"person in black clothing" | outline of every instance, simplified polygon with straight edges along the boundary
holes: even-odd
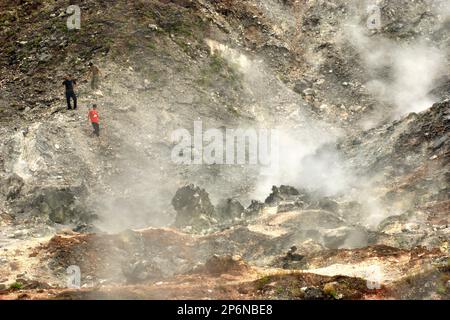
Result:
[[[72,79],[70,75],[64,78],[63,84],[65,87],[65,92],[67,103],[67,109],[70,110],[72,109],[71,104],[71,100],[72,98],[74,103],[74,107],[73,109],[76,110],[77,108],[77,98],[74,91],[74,85],[76,85],[76,80]]]

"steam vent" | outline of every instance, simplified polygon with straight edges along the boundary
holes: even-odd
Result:
[[[177,300],[167,315],[195,315],[198,319],[215,317],[221,312],[183,302],[193,300],[230,300],[228,319],[240,312],[250,320],[255,314],[281,317],[281,302],[289,304],[294,300],[450,300],[450,0],[85,0],[1,0],[0,9],[0,309],[3,300]],[[241,300],[258,301],[257,307],[236,309]]]

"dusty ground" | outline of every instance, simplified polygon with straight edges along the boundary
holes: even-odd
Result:
[[[266,235],[261,225],[266,223],[266,218],[254,221],[255,228],[229,230],[205,236],[195,236],[170,229],[150,229],[124,232],[118,235],[78,234],[68,231],[47,241],[29,242],[25,251],[23,242],[18,250],[12,244],[7,250],[15,258],[6,268],[2,268],[2,275],[8,277],[19,272],[24,276],[17,276],[16,283],[22,283],[19,288],[1,291],[3,299],[178,299],[396,299],[407,297],[411,298],[448,299],[449,259],[447,248],[429,250],[420,246],[410,250],[378,245],[355,249],[325,249],[307,250],[300,260],[302,265],[290,265],[289,270],[267,266],[281,258],[286,259],[279,247],[285,241],[285,249],[289,243],[280,235]],[[67,280],[66,267],[77,264],[82,270],[82,290],[64,289]],[[127,265],[133,265],[137,258],[151,263],[144,266],[145,271],[136,269],[127,272]],[[293,212],[276,216],[278,221],[292,218]],[[305,248],[311,247],[311,243],[306,241]],[[247,263],[263,265],[258,268]],[[295,264],[294,259],[286,260]],[[260,229],[263,233],[251,230]],[[225,240],[229,245],[222,245]]]
[[[322,1],[234,0],[204,1],[164,0],[115,1],[106,6],[90,0],[81,3],[83,28],[72,32],[65,27],[67,1],[6,1],[0,3],[0,74],[0,299],[166,299],[449,299],[449,197],[450,191],[449,12],[444,1],[381,1],[383,25],[379,30],[366,31],[367,12],[363,1]],[[282,129],[282,171],[263,176],[256,166],[176,165],[171,161],[172,131],[181,127],[192,131],[194,121],[202,120],[204,128],[273,128]],[[221,221],[215,216],[197,217],[204,225],[171,226],[177,214],[170,202],[178,189],[191,183],[205,189],[215,209],[221,201],[239,201],[242,208],[232,219]],[[78,111],[67,112],[60,82],[68,71],[78,79]],[[86,113],[91,103],[98,103],[101,121],[101,138],[93,137]],[[102,70],[100,90],[90,90],[87,63],[93,60]],[[67,289],[67,266],[78,265],[81,269],[81,290]],[[272,200],[266,200],[273,185],[292,185],[298,194],[271,193]],[[428,60],[440,61],[437,67]]]

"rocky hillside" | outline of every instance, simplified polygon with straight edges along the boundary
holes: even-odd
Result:
[[[68,1],[3,1],[0,5],[0,89],[0,298],[112,298],[243,298],[357,299],[410,298],[449,299],[448,243],[449,235],[450,67],[450,8],[446,1],[376,1],[381,15],[379,29],[368,28],[373,12],[366,11],[373,1],[199,0],[80,1],[81,29],[69,30],[66,25]],[[271,128],[280,131],[280,169],[268,172],[258,165],[180,165],[173,162],[174,130],[182,128],[192,133],[196,121],[201,121],[203,129],[215,128],[224,133],[227,128]],[[78,111],[65,110],[63,79],[68,72],[77,79]],[[66,290],[66,267],[78,264],[82,273],[82,290]],[[93,137],[86,112],[94,102],[100,107],[101,137]],[[88,62],[93,62],[102,70],[99,90],[90,89]],[[192,154],[202,152],[192,143]]]

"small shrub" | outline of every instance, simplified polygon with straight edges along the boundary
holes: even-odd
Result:
[[[23,284],[20,282],[16,282],[10,285],[10,289],[15,290],[19,290],[23,288]]]
[[[268,276],[263,276],[263,277],[257,280],[256,285],[257,290],[262,290],[270,281],[270,277]]]

